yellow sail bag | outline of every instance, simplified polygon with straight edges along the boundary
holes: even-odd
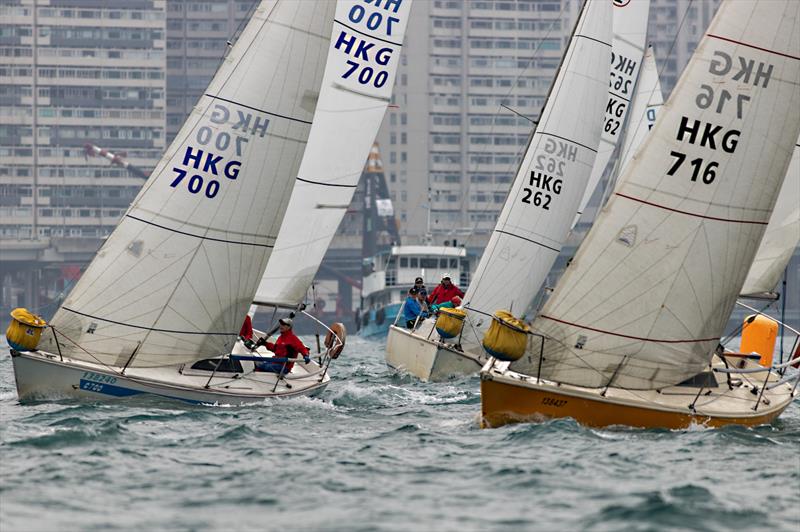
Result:
[[[437,333],[443,338],[447,339],[457,337],[461,333],[466,315],[465,310],[454,308],[440,308],[438,316],[435,325]]]
[[[500,360],[512,362],[517,360],[523,356],[527,345],[527,334],[529,327],[523,322],[513,316],[509,311],[496,311],[490,326],[483,339],[483,346],[489,354]]]
[[[47,325],[44,319],[31,313],[27,309],[21,308],[17,308],[10,313],[13,318],[6,332],[7,341],[10,347],[17,350],[24,351],[32,350],[36,348],[40,339],[42,331]]]

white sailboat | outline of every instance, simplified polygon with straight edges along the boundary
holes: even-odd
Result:
[[[12,358],[20,400],[44,396],[84,396],[104,398],[147,394],[203,403],[256,401],[272,395],[317,394],[329,381],[317,363],[298,363],[288,376],[254,371],[254,361],[227,359],[275,243],[310,131],[331,38],[335,4],[331,2],[301,2],[263,0],[177,136],[122,219],[54,317],[38,346],[15,343],[26,337],[12,337]]]
[[[778,196],[800,127],[800,51],[796,46],[800,26],[800,2],[786,1],[723,2],[646,141],[622,175],[612,196],[533,325],[527,353],[514,363],[490,361],[481,372],[482,418],[484,427],[547,417],[570,417],[592,426],[622,424],[643,427],[684,428],[694,423],[717,426],[731,423],[753,425],[770,422],[780,414],[797,394],[797,374],[782,380],[783,365],[761,367],[757,355],[726,352],[718,345]]]
[[[535,132],[532,136],[497,224],[464,298],[464,307],[471,319],[466,320],[457,345],[445,343],[435,331],[434,320],[428,320],[416,331],[394,326],[390,328],[386,351],[388,366],[407,371],[423,380],[440,380],[454,374],[475,373],[487,359],[479,342],[495,310],[502,308],[524,311],[531,302],[564,243],[594,163],[601,132],[600,112],[607,97],[611,48],[612,7],[610,2],[588,0],[583,7]]]

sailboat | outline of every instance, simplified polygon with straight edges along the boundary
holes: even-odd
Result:
[[[20,313],[8,331],[19,399],[53,396],[124,397],[144,394],[202,403],[242,403],[277,395],[318,394],[329,380],[316,363],[297,363],[292,374],[280,379],[276,373],[254,371],[254,361],[229,357],[246,313],[274,246],[310,131],[330,45],[336,3],[276,1],[262,1],[184,125],[121,220],[46,328]]]
[[[491,361],[481,370],[482,426],[488,426],[553,417],[571,417],[588,426],[623,425],[680,429],[691,425],[762,424],[774,420],[797,395],[797,374],[783,376],[787,363],[761,366],[761,356],[773,352],[735,353],[718,345],[778,196],[800,128],[800,57],[796,37],[800,31],[800,3],[787,1],[723,2],[647,139],[619,180],[618,185],[549,299],[532,324],[527,350],[519,360]]]
[[[596,158],[603,132],[601,109],[615,108],[625,112],[635,84],[615,82],[638,72],[644,48],[649,2],[634,2],[625,7],[614,7],[608,2],[587,1],[583,7],[536,130],[532,136],[501,214],[464,299],[464,313],[455,317],[461,321],[461,330],[445,331],[431,318],[414,331],[392,326],[387,340],[386,361],[389,366],[404,370],[423,380],[441,380],[451,376],[476,373],[489,358],[481,344],[481,337],[492,321],[494,310],[505,308],[521,313],[531,304],[567,237],[591,175],[600,176],[608,161],[607,156],[598,162]],[[618,133],[613,136],[606,135],[604,151],[612,150]],[[612,52],[620,59],[611,63]],[[616,30],[612,40],[612,20]],[[616,67],[621,64],[627,65],[621,71]]]
[[[408,18],[412,4],[411,0],[385,3],[384,8],[361,14],[364,2],[338,1],[331,49],[308,143],[290,201],[275,246],[255,295],[254,304],[266,307],[296,309],[302,304],[319,268],[323,258],[352,200],[366,161],[373,158],[373,143],[390,102]],[[377,20],[372,13],[384,14],[388,22],[380,24],[369,20]],[[354,57],[362,60],[353,72]],[[365,61],[359,49],[368,50]]]

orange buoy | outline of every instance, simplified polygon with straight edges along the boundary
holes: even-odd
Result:
[[[752,315],[745,318],[742,333],[742,337],[740,349],[741,353],[756,353],[760,355],[759,364],[763,366],[768,367],[772,365],[773,355],[778,332],[778,323],[766,316],[762,315]]]
[[[325,337],[324,344],[328,350],[332,359],[338,358],[342,351],[343,351],[346,339],[346,328],[342,323],[337,322],[331,325]],[[334,341],[338,337],[339,342]]]

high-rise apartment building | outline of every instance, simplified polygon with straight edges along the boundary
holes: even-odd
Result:
[[[258,4],[258,0],[170,0],[167,5],[167,141],[171,141],[211,80],[226,52],[228,42],[244,27],[246,20]]]
[[[165,146],[165,0],[134,0],[110,7],[94,0],[64,0],[57,2],[19,0],[0,4],[0,51],[0,170],[0,239],[101,238],[110,233],[144,181],[124,168],[110,165],[106,158],[87,157],[86,145],[94,145],[112,152],[123,152],[128,162],[149,172],[158,160]]]
[[[392,106],[378,136],[402,234],[410,242],[430,231],[436,242],[469,239],[470,247],[483,247],[504,201],[520,157],[543,105],[581,5],[577,0],[432,0],[414,2]]]
[[[648,32],[648,38],[654,49],[662,87],[665,98],[671,92],[716,12],[721,0],[651,0],[651,5]]]

